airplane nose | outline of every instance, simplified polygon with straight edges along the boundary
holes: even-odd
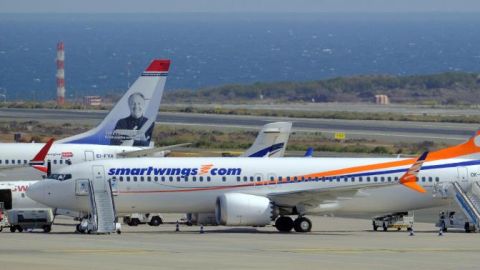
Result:
[[[26,195],[31,199],[40,203],[45,203],[43,202],[45,199],[45,186],[42,182],[38,182],[34,184],[29,186],[26,192]]]

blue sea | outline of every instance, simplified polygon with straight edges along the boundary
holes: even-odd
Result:
[[[427,74],[449,71],[480,72],[480,14],[204,14],[98,14],[94,15],[78,14],[61,15],[57,14],[0,14],[0,94],[6,92],[9,100],[27,99],[38,100],[54,99],[56,93],[55,78],[56,42],[61,41],[65,42],[66,60],[66,80],[67,98],[75,98],[93,94],[122,93],[136,78],[152,58],[168,58],[173,61],[166,87],[169,91],[180,89],[196,89],[234,83],[248,84],[256,82],[316,80],[340,76],[378,74],[404,75],[417,74]]]

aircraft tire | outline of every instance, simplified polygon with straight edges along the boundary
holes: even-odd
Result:
[[[287,216],[280,216],[275,222],[275,226],[279,232],[289,232],[293,229],[294,225],[293,219]]]
[[[312,227],[312,223],[309,218],[304,217],[300,217],[294,220],[294,228],[296,232],[307,233],[305,232],[310,232]]]

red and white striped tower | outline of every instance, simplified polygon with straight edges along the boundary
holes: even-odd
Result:
[[[57,69],[56,77],[57,83],[57,105],[61,105],[60,106],[64,104],[65,96],[65,81],[64,62],[65,58],[64,47],[64,43],[60,41],[57,45],[57,57],[56,61]]]

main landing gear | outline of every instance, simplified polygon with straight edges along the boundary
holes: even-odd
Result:
[[[303,232],[301,233],[310,232],[312,227],[312,223],[308,218],[301,216],[300,216],[294,220],[290,217],[286,216],[280,216],[275,222],[275,227],[281,232],[289,232],[293,229],[297,232]]]

